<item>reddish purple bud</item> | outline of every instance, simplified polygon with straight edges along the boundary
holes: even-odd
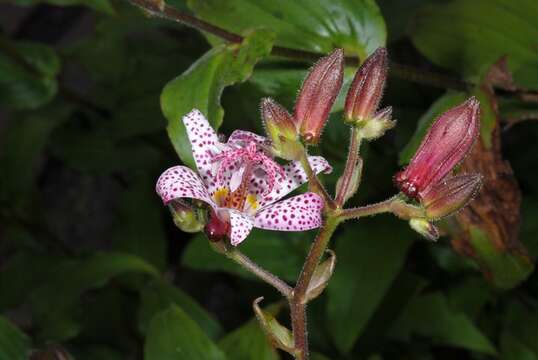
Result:
[[[409,197],[421,200],[430,188],[446,177],[464,158],[470,151],[479,133],[480,122],[479,117],[480,108],[478,100],[474,96],[462,104],[447,111],[436,120],[428,131],[418,150],[406,169],[395,175],[394,180],[396,186]]]
[[[313,67],[306,78],[299,93],[296,103],[294,116],[297,122],[301,134],[306,142],[313,144],[318,143],[324,126],[328,118],[330,110],[338,94],[343,82],[344,56],[343,49],[337,49],[329,55],[319,60]]]
[[[222,240],[229,235],[230,228],[230,224],[227,222],[222,220],[216,215],[214,211],[211,212],[208,223],[204,226],[204,231],[209,240],[213,242],[218,242]]]
[[[366,59],[357,72],[350,87],[345,101],[344,114],[347,122],[356,124],[371,119],[377,110],[382,96],[388,70],[388,63],[387,52],[385,48],[380,47]]]
[[[435,220],[452,214],[467,205],[468,202],[472,200],[479,190],[482,183],[482,176],[478,174],[464,174],[451,177],[432,186],[428,192],[422,195],[422,203],[426,210],[426,216],[430,219]]]

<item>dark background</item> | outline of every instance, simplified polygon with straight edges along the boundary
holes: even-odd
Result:
[[[168,136],[160,98],[164,87],[219,42],[194,29],[146,15],[127,2],[84,1],[52,4],[18,0],[0,4],[0,325],[0,359],[126,359],[274,359],[287,357],[273,351],[252,319],[252,301],[260,296],[287,325],[287,307],[279,307],[278,293],[210,250],[204,237],[180,232],[154,191],[155,180],[167,167],[180,163]],[[360,191],[351,204],[367,204],[395,194],[390,177],[408,160],[425,127],[437,114],[473,93],[482,101],[482,140],[462,168],[483,172],[486,182],[481,194],[466,210],[440,224],[445,235],[436,243],[427,242],[389,214],[344,224],[331,243],[339,261],[329,289],[308,308],[311,345],[318,359],[480,359],[527,360],[538,358],[538,285],[532,261],[538,253],[537,233],[538,193],[535,170],[538,161],[538,104],[538,4],[532,1],[378,1],[379,14],[373,1],[306,2],[304,15],[284,6],[276,18],[299,26],[284,34],[256,12],[239,22],[233,9],[249,3],[266,10],[264,1],[176,2],[169,4],[233,31],[265,25],[279,34],[275,43],[323,53],[342,45],[348,55],[364,56],[387,31],[386,44],[393,62],[383,103],[394,107],[398,126],[381,139],[364,146],[365,171]],[[258,112],[260,98],[271,95],[291,109],[300,81],[313,61],[266,56],[258,62],[251,77],[224,88],[220,101],[226,113],[220,131],[226,135],[237,128],[263,131]],[[293,284],[314,233],[295,234],[255,231],[240,248],[257,262]],[[332,163],[336,171],[323,179],[331,191],[345,160],[348,134],[337,105],[318,150]],[[355,35],[345,26],[335,25],[342,33],[327,34],[318,24],[325,22],[345,23],[362,20]],[[509,71],[497,66],[493,76],[487,70],[505,55]],[[296,20],[317,11],[319,23]],[[345,36],[371,44],[361,50]],[[310,30],[328,41],[316,43],[308,36]],[[191,109],[194,105],[176,94],[181,105]],[[356,66],[348,66],[345,79],[352,78]],[[179,355],[173,349],[194,347]],[[372,5],[378,18],[372,20]]]

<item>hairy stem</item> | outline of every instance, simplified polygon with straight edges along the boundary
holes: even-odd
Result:
[[[389,212],[403,219],[419,218],[424,217],[424,210],[420,207],[409,204],[402,200],[401,195],[396,195],[388,199],[377,203],[359,207],[341,210],[337,215],[339,220],[343,221],[351,219],[357,219],[361,217],[374,215]]]
[[[211,243],[213,247],[217,252],[221,253],[238,264],[246,270],[253,274],[276,289],[285,297],[289,299],[292,295],[292,288],[282,280],[275,275],[269,272],[258,265],[236,248],[227,246],[222,242],[217,243]]]
[[[348,155],[345,167],[344,172],[340,179],[340,185],[336,197],[336,207],[341,208],[344,204],[346,199],[349,195],[350,188],[352,185],[352,180],[354,173],[358,170],[357,167],[359,159],[359,153],[361,141],[361,137],[360,133],[354,125],[351,130],[350,143]]]
[[[292,321],[292,327],[295,345],[295,349],[297,352],[296,358],[300,360],[308,360],[309,356],[307,332],[306,309],[306,293],[315,270],[318,265],[320,260],[324,253],[331,238],[339,223],[339,219],[333,215],[329,215],[326,219],[322,227],[316,237],[307,256],[297,283],[290,299],[290,305]]]

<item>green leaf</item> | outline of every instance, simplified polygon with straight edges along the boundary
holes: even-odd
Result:
[[[501,348],[501,360],[537,360],[538,356],[529,348],[525,345],[515,336],[505,331],[501,336],[500,344]]]
[[[361,223],[353,226],[349,224],[345,232],[339,236],[335,251],[338,257],[338,261],[335,272],[328,287],[328,300],[327,313],[330,331],[336,346],[341,352],[346,353],[352,349],[354,343],[362,332],[401,269],[414,235],[403,222],[392,219],[361,219]]]
[[[514,74],[515,81],[526,87],[538,88],[538,69],[535,65],[538,61],[538,51],[536,47],[536,39],[538,35],[538,25],[535,20],[538,15],[538,2],[531,0],[523,0],[515,2],[511,0],[455,0],[444,4],[425,7],[416,14],[411,32],[412,41],[418,49],[436,64],[459,71],[466,76],[476,75],[482,71],[484,66],[492,63],[504,55],[508,55],[508,65]]]
[[[528,255],[508,249],[499,249],[497,245],[489,239],[487,234],[479,228],[475,226],[470,226],[470,233],[469,244],[476,256],[479,260],[480,264],[488,274],[491,281],[495,286],[501,289],[510,289],[515,287],[527,278],[534,271],[534,266]]]
[[[41,283],[43,283],[59,259],[54,256],[45,256],[32,253],[19,253],[10,258],[4,265],[0,274],[0,294],[3,294],[0,298],[0,312],[24,303],[29,295],[29,289],[33,289]],[[32,267],[27,265],[32,263]]]
[[[141,176],[132,185],[128,190],[121,194],[119,212],[115,229],[113,233],[113,247],[116,251],[134,254],[147,261],[159,269],[164,270],[166,263],[166,251],[167,243],[162,214],[162,204],[154,193],[154,179],[147,176]]]
[[[34,109],[48,102],[54,97],[57,92],[58,88],[56,77],[60,70],[60,60],[52,48],[39,43],[23,42],[12,43],[0,37],[0,105],[6,106],[17,109]]]
[[[249,360],[253,359],[260,360],[279,360],[280,358],[275,350],[270,343],[266,335],[262,330],[256,318],[254,318],[248,322],[224,337],[219,343],[220,348],[223,350],[229,359],[238,360]],[[275,312],[268,309],[268,312],[272,313],[273,316],[277,316]]]
[[[0,201],[11,202],[12,207],[16,207],[22,204],[26,198],[30,195],[38,169],[39,161],[51,133],[71,112],[72,108],[57,104],[53,109],[52,105],[41,112],[21,115],[17,120],[12,120],[2,138],[2,146],[0,150],[0,193]]]
[[[182,309],[172,304],[169,308],[155,315],[150,324],[144,350],[144,360],[182,360],[186,359],[207,360],[222,360],[226,359],[225,355],[221,351],[203,332],[198,326]]]
[[[263,26],[274,30],[277,34],[277,44],[290,47],[327,53],[336,47],[343,47],[348,55],[354,54],[364,58],[378,47],[385,45],[386,35],[386,30],[383,18],[374,0],[323,0],[319,1],[309,0],[279,0],[262,2],[254,0],[189,0],[188,4],[195,13],[205,20],[218,25],[228,30],[241,33],[244,29],[252,27]]]
[[[150,284],[145,288],[141,290],[141,305],[139,309],[139,327],[142,333],[146,333],[151,319],[155,314],[166,309],[174,304],[185,310],[210,339],[215,339],[221,335],[223,330],[220,325],[213,316],[204,309],[198,303],[182,290],[169,284],[159,280]]]
[[[401,341],[409,341],[411,335],[418,335],[431,338],[434,343],[463,348],[474,351],[491,355],[496,355],[495,347],[469,319],[465,314],[452,308],[445,297],[439,293],[430,293],[432,294],[423,295],[413,299],[393,326],[390,336]]]
[[[17,5],[24,6],[30,6],[42,3],[46,3],[58,6],[69,6],[84,5],[89,7],[95,10],[103,12],[108,14],[112,14],[115,12],[114,9],[108,0],[13,0],[12,2]]]
[[[272,232],[261,230],[254,230],[240,246],[240,250],[265,269],[286,280],[292,281],[296,279],[301,269],[306,253],[306,249],[314,235],[308,232],[303,235]],[[211,271],[223,271],[251,279],[257,279],[251,273],[247,272],[234,262],[212,250],[207,239],[204,235],[198,235],[188,244],[183,255],[182,264],[196,270]]]
[[[513,301],[508,307],[504,315],[505,330],[510,333],[513,337],[517,338],[519,343],[526,348],[531,351],[536,355],[538,354],[538,344],[536,340],[538,336],[538,316],[535,310],[526,307],[519,302]]]
[[[399,155],[399,163],[402,165],[408,163],[411,159],[420,145],[426,133],[436,118],[452,107],[466,100],[466,96],[464,93],[454,92],[449,92],[440,98],[430,106],[426,113],[424,113],[418,121],[417,128],[411,139],[401,151]]]
[[[0,316],[0,360],[24,360],[28,359],[31,344],[29,338],[12,324],[4,317]]]
[[[259,30],[248,34],[242,44],[221,45],[209,51],[182,74],[168,83],[161,94],[161,108],[168,121],[168,134],[176,151],[184,163],[192,167],[194,166],[191,148],[181,118],[195,108],[201,111],[207,118],[215,130],[219,128],[222,122],[224,111],[220,104],[220,97],[225,87],[235,83],[245,81],[251,74],[256,63],[262,58],[268,55],[271,49],[275,34],[269,31]]]
[[[31,294],[30,301],[35,319],[40,329],[41,336],[50,340],[63,340],[73,337],[80,331],[79,324],[73,319],[74,307],[80,295],[86,291],[104,286],[113,277],[127,273],[136,273],[147,274],[154,277],[160,276],[158,270],[145,261],[134,255],[119,253],[98,253],[85,260],[67,260],[58,264],[49,280]]]

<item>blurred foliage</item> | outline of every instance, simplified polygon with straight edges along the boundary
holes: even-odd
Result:
[[[363,146],[364,182],[353,204],[376,202],[394,193],[391,178],[398,168],[408,162],[436,115],[472,94],[483,102],[482,141],[488,152],[498,134],[503,156],[511,164],[522,195],[521,230],[516,240],[532,260],[538,255],[538,189],[535,168],[538,163],[538,127],[530,119],[537,119],[538,105],[503,88],[492,97],[483,86],[489,67],[505,54],[517,87],[538,89],[537,2],[533,0],[466,1],[462,0],[337,0],[264,1],[252,0],[174,0],[168,4],[246,37],[241,43],[228,44],[213,36],[147,14],[125,2],[102,0],[11,0],[0,9],[0,360],[45,359],[67,353],[72,359],[194,359],[274,360],[288,357],[273,349],[253,318],[252,300],[264,295],[266,305],[280,300],[273,290],[212,250],[204,236],[180,233],[154,191],[155,180],[164,169],[179,162],[194,165],[180,117],[196,106],[207,114],[212,124],[226,134],[238,128],[262,131],[258,108],[261,97],[272,96],[290,109],[310,61],[269,55],[278,46],[325,53],[342,46],[348,55],[363,57],[385,44],[393,61],[416,69],[415,77],[390,76],[384,103],[392,106],[399,125],[381,140]],[[337,253],[336,270],[326,292],[309,307],[309,328],[314,360],[370,359],[488,359],[517,360],[538,359],[538,279],[530,267],[521,268],[512,254],[480,232],[473,240],[480,239],[480,257],[464,257],[452,249],[449,235],[435,243],[423,242],[398,219],[382,216],[348,223],[338,230],[330,247]],[[259,264],[291,283],[297,278],[314,233],[281,233],[256,230],[240,249]],[[334,165],[334,173],[322,179],[333,187],[347,152],[348,130],[340,120],[345,93],[356,67],[346,67],[343,92],[338,98],[319,150]],[[479,83],[466,91],[443,86],[437,88],[415,81],[431,72]],[[271,306],[282,325],[289,325],[287,307]],[[494,276],[482,277],[484,260],[494,271]],[[456,224],[450,218],[443,226],[448,235]]]

